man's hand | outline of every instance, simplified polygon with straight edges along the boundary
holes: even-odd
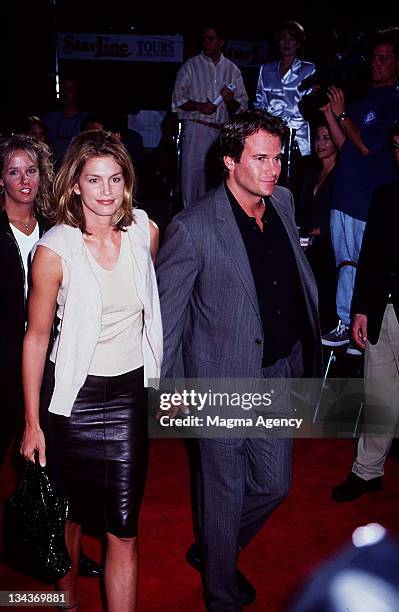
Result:
[[[222,96],[224,101],[226,104],[231,101],[234,97],[234,92],[229,89],[225,84],[220,91],[221,96]]]
[[[211,115],[215,113],[218,107],[208,100],[207,102],[199,102],[198,105],[198,112],[203,113],[201,114]]]
[[[327,95],[330,101],[331,109],[336,118],[345,111],[345,98],[343,90],[339,88],[334,86],[330,86],[327,91]]]
[[[367,332],[368,320],[366,315],[362,314],[355,314],[353,321],[352,330],[352,337],[355,343],[363,350],[365,349],[367,340]]]

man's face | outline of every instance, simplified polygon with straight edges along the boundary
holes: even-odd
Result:
[[[204,30],[202,36],[202,46],[204,54],[213,59],[217,59],[220,55],[222,51],[224,40],[220,40],[216,32],[211,28],[207,28],[209,29]]]
[[[281,171],[281,141],[279,136],[273,135],[263,130],[261,130],[246,138],[244,148],[239,162],[234,161],[231,157],[227,156],[223,160],[229,172],[227,184],[239,202],[251,200],[251,197],[258,199],[263,196],[270,196],[273,192]]]
[[[395,52],[395,50],[393,46],[389,44],[383,44],[375,47],[373,53],[371,64],[371,72],[373,85],[376,87],[381,86],[394,85],[398,79],[399,71],[399,59]]]
[[[66,79],[63,84],[61,94],[65,105],[71,105],[76,103],[77,99],[78,87],[76,82],[72,79]]]
[[[399,164],[399,135],[395,135],[393,138],[392,142],[395,158],[397,163]]]

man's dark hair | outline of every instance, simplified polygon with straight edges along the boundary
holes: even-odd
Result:
[[[217,36],[220,41],[226,41],[227,39],[227,29],[225,24],[221,22],[213,21],[207,21],[202,24],[201,29],[201,37],[205,31],[209,29],[213,29]]]
[[[244,148],[246,138],[262,130],[274,136],[278,136],[282,141],[287,131],[286,123],[278,117],[274,117],[265,111],[261,110],[249,110],[236,115],[223,126],[219,139],[219,144],[218,148],[221,161],[223,161],[224,156],[230,156],[234,161],[239,162]]]
[[[399,27],[394,26],[386,28],[377,30],[374,34],[372,38],[372,46],[373,50],[376,46],[385,45],[392,45],[394,49],[396,56],[399,57]]]

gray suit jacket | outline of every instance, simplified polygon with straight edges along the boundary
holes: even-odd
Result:
[[[164,243],[158,254],[157,270],[164,334],[164,356],[161,373],[166,377],[211,378],[258,378],[261,369],[263,350],[263,330],[254,280],[245,247],[223,184],[215,189],[176,216],[168,227]],[[292,246],[302,287],[308,318],[313,353],[310,357],[311,371],[306,372],[306,376],[321,376],[321,350],[317,308],[317,289],[309,264],[301,249],[295,223],[293,197],[287,189],[277,186],[271,199],[283,223]],[[184,371],[180,368],[182,355]]]

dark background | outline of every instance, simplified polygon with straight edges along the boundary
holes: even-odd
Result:
[[[320,65],[333,59],[340,47],[351,49],[351,54],[355,56],[358,50],[352,52],[353,40],[356,36],[370,33],[377,26],[396,25],[399,19],[394,10],[382,9],[377,15],[375,4],[371,10],[364,4],[357,6],[346,3],[307,2],[300,6],[298,2],[241,2],[241,8],[234,8],[228,3],[219,4],[207,2],[165,3],[159,6],[149,2],[138,5],[131,1],[112,0],[103,6],[91,0],[24,0],[2,3],[0,33],[0,71],[1,105],[0,130],[16,121],[19,116],[35,113],[40,115],[56,107],[54,83],[55,63],[55,32],[135,33],[140,34],[184,34],[185,59],[199,52],[198,32],[202,23],[209,18],[223,20],[227,26],[229,38],[245,40],[270,40],[282,19],[297,19],[305,28],[307,35],[305,59],[313,60]],[[111,110],[131,113],[140,109],[168,109],[175,77],[179,64],[171,63],[105,62],[64,60],[60,62],[60,74],[76,75],[80,84],[81,108],[85,110]],[[253,97],[259,68],[242,69],[251,102]]]

